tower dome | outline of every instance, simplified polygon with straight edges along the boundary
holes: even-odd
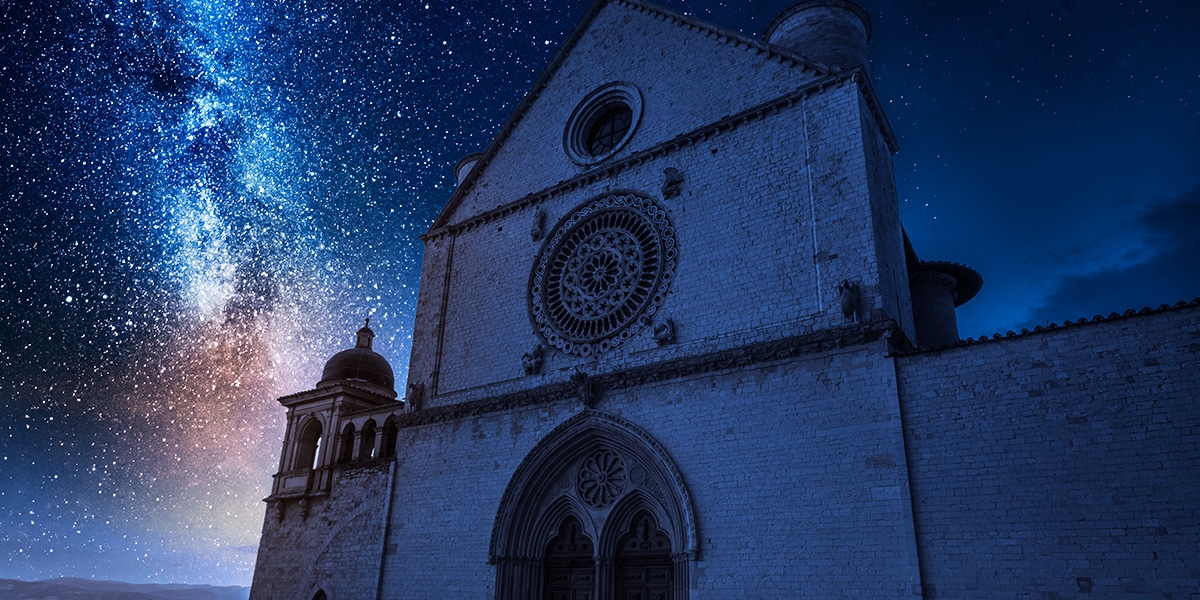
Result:
[[[786,10],[774,19],[765,32],[764,39],[769,43],[787,48],[803,56],[823,64],[846,69],[867,65],[867,45],[871,35],[871,22],[866,10],[851,0],[804,0]]]
[[[326,364],[318,386],[341,380],[366,382],[394,392],[394,374],[389,362],[371,349],[372,341],[375,335],[369,327],[369,318],[365,326],[357,331],[356,347],[336,353]]]

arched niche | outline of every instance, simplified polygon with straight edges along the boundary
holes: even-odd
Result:
[[[618,555],[620,542],[635,531],[638,518],[649,518],[670,550],[666,553],[671,562],[672,600],[687,600],[690,563],[698,558],[696,522],[691,500],[680,473],[662,447],[642,429],[623,418],[588,409],[558,426],[532,449],[515,471],[497,509],[489,552],[489,561],[497,565],[496,599],[541,598],[545,593],[547,544],[561,534],[565,521],[577,518],[582,532],[595,542],[595,599],[606,600],[618,591],[613,559]]]

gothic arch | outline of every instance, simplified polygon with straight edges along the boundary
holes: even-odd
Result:
[[[496,599],[540,598],[545,545],[558,534],[565,518],[576,517],[595,544],[597,571],[596,599],[604,600],[613,594],[611,565],[618,541],[629,531],[636,514],[651,513],[661,531],[669,537],[676,583],[673,600],[686,600],[689,564],[698,558],[698,540],[694,510],[682,476],[661,445],[640,428],[623,418],[587,409],[559,425],[535,445],[515,471],[503,495],[495,518],[488,561],[497,565]]]

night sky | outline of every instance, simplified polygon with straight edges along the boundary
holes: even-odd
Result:
[[[7,0],[0,4],[0,441],[0,578],[87,577],[135,581],[249,585],[271,475],[277,466],[285,412],[274,398],[314,386],[325,358],[353,344],[353,333],[367,316],[402,388],[421,256],[417,235],[426,229],[453,189],[453,165],[465,154],[483,150],[589,5],[583,1],[494,2],[307,0]],[[1191,0],[983,1],[861,0],[874,19],[871,74],[902,145],[895,162],[905,226],[921,258],[969,263],[986,279],[981,295],[958,311],[961,334],[975,336],[1200,297],[1200,4]],[[671,0],[665,6],[757,37],[792,0],[704,2]]]

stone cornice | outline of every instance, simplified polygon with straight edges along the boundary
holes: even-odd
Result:
[[[775,362],[809,354],[879,342],[888,342],[888,353],[896,351],[894,345],[906,338],[891,321],[857,324],[750,344],[713,352],[696,354],[672,360],[651,363],[607,373],[600,373],[590,376],[594,390],[602,398],[608,393],[658,382],[741,368],[761,363]],[[414,427],[569,400],[580,401],[574,383],[564,381],[490,397],[415,411],[396,414],[395,423],[400,428]],[[373,409],[356,413],[370,412],[393,413],[396,407],[389,406],[389,410]]]
[[[345,394],[382,403],[396,402],[396,392],[366,383],[358,384],[347,381],[339,382],[292,394],[278,398],[277,401],[284,406],[292,406],[316,399]]]

